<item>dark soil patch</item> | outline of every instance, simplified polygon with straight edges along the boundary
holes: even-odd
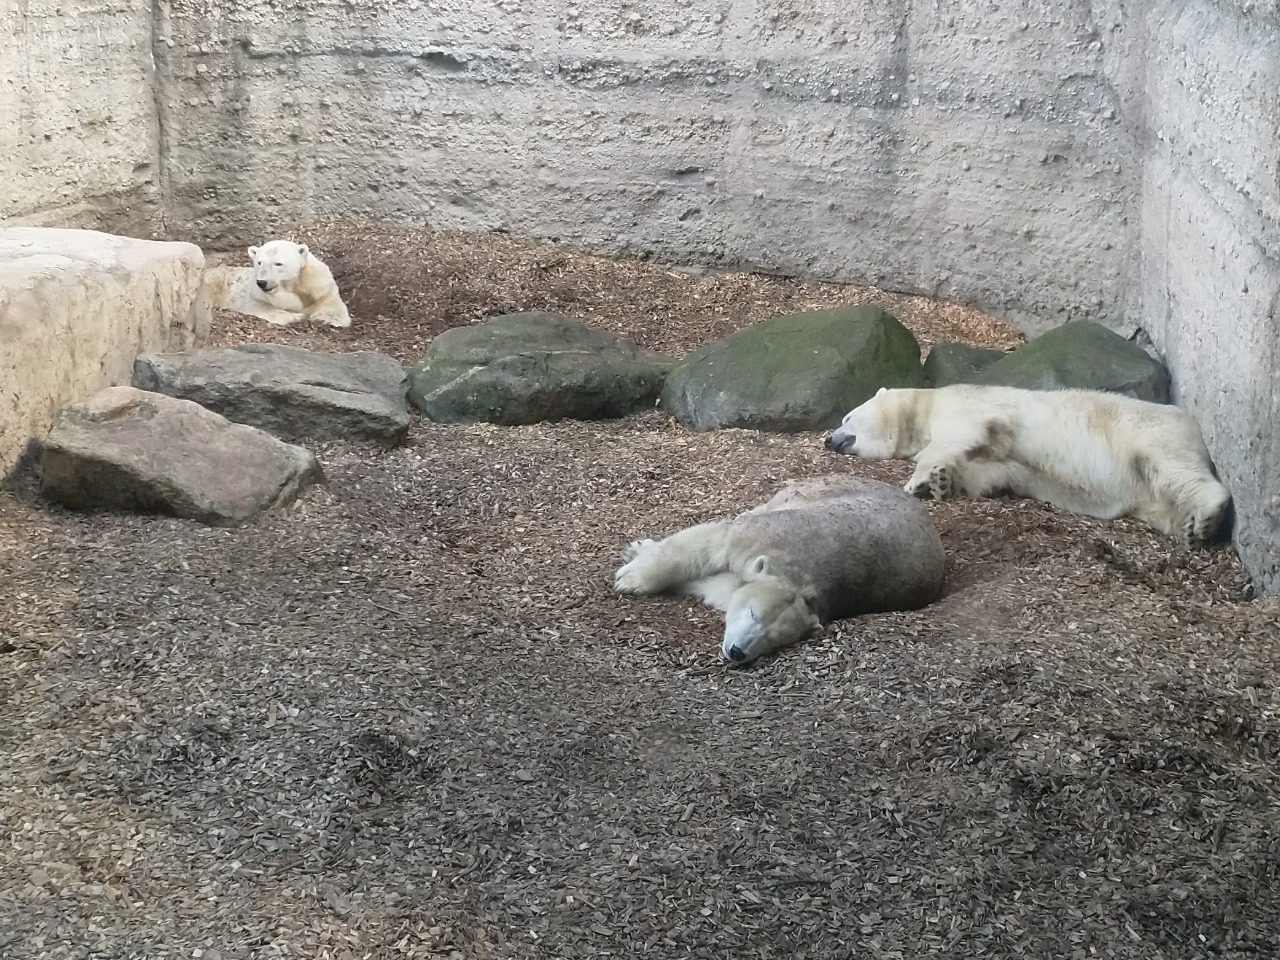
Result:
[[[171,519],[75,515],[39,504],[25,481],[0,500],[0,893],[0,957],[426,957],[985,958],[1263,959],[1280,956],[1280,776],[1277,772],[1278,603],[1254,598],[1230,550],[1187,554],[1136,522],[1090,522],[1031,503],[1001,500],[930,505],[950,553],[949,594],[926,611],[850,620],[747,671],[718,663],[719,616],[682,600],[617,598],[608,587],[623,543],[753,505],[789,478],[843,471],[902,483],[906,466],[829,457],[817,435],[690,434],[652,414],[614,423],[501,428],[416,424],[407,447],[390,451],[334,443],[316,449],[332,482],[288,511],[241,530],[214,530]],[[358,316],[351,334],[308,333],[327,345],[383,347],[396,325]],[[712,330],[711,314],[686,304],[667,349]]]

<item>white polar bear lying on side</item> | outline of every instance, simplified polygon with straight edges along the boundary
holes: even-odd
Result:
[[[1181,409],[1112,393],[1084,390],[1041,391],[992,386],[957,385],[931,389],[884,389],[845,416],[842,425],[825,440],[828,450],[873,459],[911,459],[917,466],[905,489],[910,494],[941,499],[952,496],[984,497],[1006,493],[1047,502],[1068,511],[1102,519],[1132,515],[1192,546],[1203,546],[1219,534],[1231,497],[1217,478],[1197,424]]]
[[[944,586],[945,558],[942,542],[924,507],[891,485],[856,478],[830,477],[790,484],[764,504],[731,519],[696,525],[659,541],[636,540],[622,553],[625,564],[615,573],[615,590],[627,594],[681,593],[693,595],[727,614],[721,652],[725,659],[741,664],[805,638],[826,623],[863,613],[921,608],[936,599]]]
[[[227,280],[226,307],[262,319],[274,325],[288,325],[303,319],[339,328],[350,327],[351,319],[330,269],[310,251],[307,245],[284,240],[272,240],[260,246],[250,246],[247,251],[254,265],[250,268],[233,270]]]

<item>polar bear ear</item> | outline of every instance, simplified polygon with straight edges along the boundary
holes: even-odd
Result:
[[[748,565],[746,571],[746,576],[753,579],[770,575],[771,567],[768,557],[765,555],[759,555],[752,560]]]
[[[298,249],[299,255],[304,259],[306,259],[309,253],[309,247],[305,244],[299,244]]]
[[[886,392],[887,388],[886,387],[882,387],[877,390],[876,396],[878,396]]]
[[[248,255],[251,259],[256,258],[257,255],[260,248],[257,246],[250,246],[247,251]]]

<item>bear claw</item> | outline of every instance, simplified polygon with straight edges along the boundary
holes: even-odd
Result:
[[[930,472],[928,481],[930,496],[936,500],[943,500],[951,497],[954,491],[954,481],[953,474],[950,468],[944,465],[937,465]]]
[[[938,465],[931,468],[927,477],[923,479],[913,476],[904,488],[905,492],[917,498],[939,500],[947,499],[953,495],[955,488],[953,473],[950,467],[943,465]]]
[[[1191,549],[1203,548],[1207,546],[1222,523],[1222,512],[1217,512],[1210,514],[1194,515],[1188,518],[1184,524],[1182,532],[1185,545]]]
[[[614,588],[617,593],[624,594],[641,594],[650,592],[646,587],[644,578],[639,570],[633,564],[629,563],[617,571],[614,580]]]

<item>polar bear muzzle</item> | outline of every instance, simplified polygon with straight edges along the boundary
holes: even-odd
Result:
[[[856,436],[845,431],[843,427],[836,430],[825,439],[824,445],[827,450],[840,454],[850,453],[856,445]]]
[[[821,622],[809,605],[805,596],[791,584],[772,573],[767,557],[763,555],[755,558],[744,572],[744,582],[733,594],[726,609],[725,630],[721,650],[723,658],[737,665],[744,665],[765,654],[800,641],[821,628]]]

